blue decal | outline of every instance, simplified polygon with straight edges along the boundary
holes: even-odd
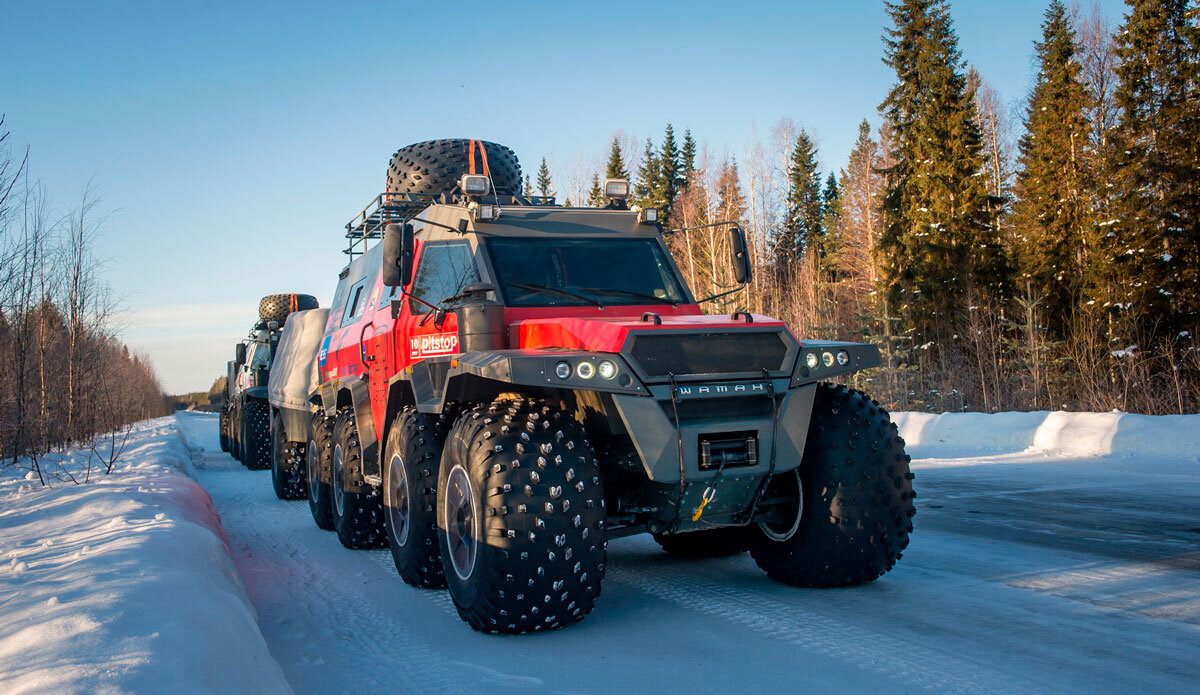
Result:
[[[328,349],[331,341],[332,335],[325,336],[325,338],[318,352],[318,363],[321,367],[325,366],[328,354]]]

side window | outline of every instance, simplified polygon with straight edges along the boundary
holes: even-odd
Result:
[[[460,293],[463,287],[479,281],[479,275],[473,259],[469,244],[464,241],[451,241],[447,242],[429,242],[424,245],[410,293],[415,297],[434,305],[443,299]],[[410,298],[410,309],[413,314],[425,314],[431,311],[429,307]]]
[[[353,285],[347,295],[347,302],[344,310],[341,324],[344,326],[350,323],[361,314],[366,304],[365,289],[365,279]]]

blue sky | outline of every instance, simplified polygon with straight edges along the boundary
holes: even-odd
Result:
[[[252,321],[260,295],[299,290],[329,300],[342,262],[342,225],[383,187],[387,158],[400,145],[437,137],[479,137],[510,145],[531,173],[543,155],[604,151],[615,130],[658,139],[666,122],[691,131],[714,151],[740,155],[754,125],[763,140],[780,117],[791,117],[817,137],[824,169],[841,168],[862,117],[871,117],[893,78],[882,62],[883,3],[872,0],[836,2],[494,3],[223,3],[60,2],[5,2],[0,13],[0,104],[15,143],[32,145],[31,172],[63,208],[92,180],[112,213],[101,239],[108,281],[124,299],[127,342],[150,353],[169,392],[208,388]],[[960,2],[951,5],[962,51],[1006,101],[1018,103],[1031,83],[1032,41],[1037,37],[1046,1]],[[1116,23],[1123,14],[1122,2],[1102,0],[1101,8]]]

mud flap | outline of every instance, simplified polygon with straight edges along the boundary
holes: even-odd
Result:
[[[349,389],[362,458],[363,477],[368,479],[372,478],[379,479],[379,443],[372,414],[369,384],[366,380],[359,378],[343,380],[343,385]]]

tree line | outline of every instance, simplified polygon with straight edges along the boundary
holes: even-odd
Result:
[[[0,459],[16,462],[20,457],[30,457],[39,477],[45,473],[37,461],[47,453],[75,444],[87,445],[109,469],[124,442],[120,432],[131,422],[168,413],[160,384],[148,358],[130,351],[117,337],[116,300],[101,276],[102,262],[96,255],[97,237],[105,220],[93,189],[85,190],[76,206],[64,215],[54,215],[46,192],[29,177],[29,148],[14,155],[0,115]]]
[[[680,143],[671,124],[658,142],[639,143],[618,130],[604,165],[589,165],[578,153],[556,172],[568,201],[599,203],[601,177],[633,178],[637,204],[659,208],[675,229],[731,220],[746,228],[757,269],[746,292],[714,302],[709,311],[747,308],[785,318],[800,337],[872,341],[880,346],[885,366],[854,378],[892,408],[939,410],[1061,409],[1158,413],[1195,412],[1200,405],[1200,10],[1191,0],[1127,0],[1126,16],[1114,29],[1096,6],[1086,13],[1051,0],[1033,48],[1036,75],[1019,120],[1009,116],[996,93],[962,56],[947,0],[901,0],[885,3],[890,22],[883,35],[883,57],[896,79],[879,105],[877,126],[864,118],[848,160],[835,171],[820,172],[817,142],[804,128],[785,118],[763,140],[753,131],[742,159],[712,153],[686,130]],[[668,235],[668,241],[697,295],[713,294],[733,286],[723,233],[712,228]],[[537,177],[538,193],[555,194],[551,170],[543,158]]]

